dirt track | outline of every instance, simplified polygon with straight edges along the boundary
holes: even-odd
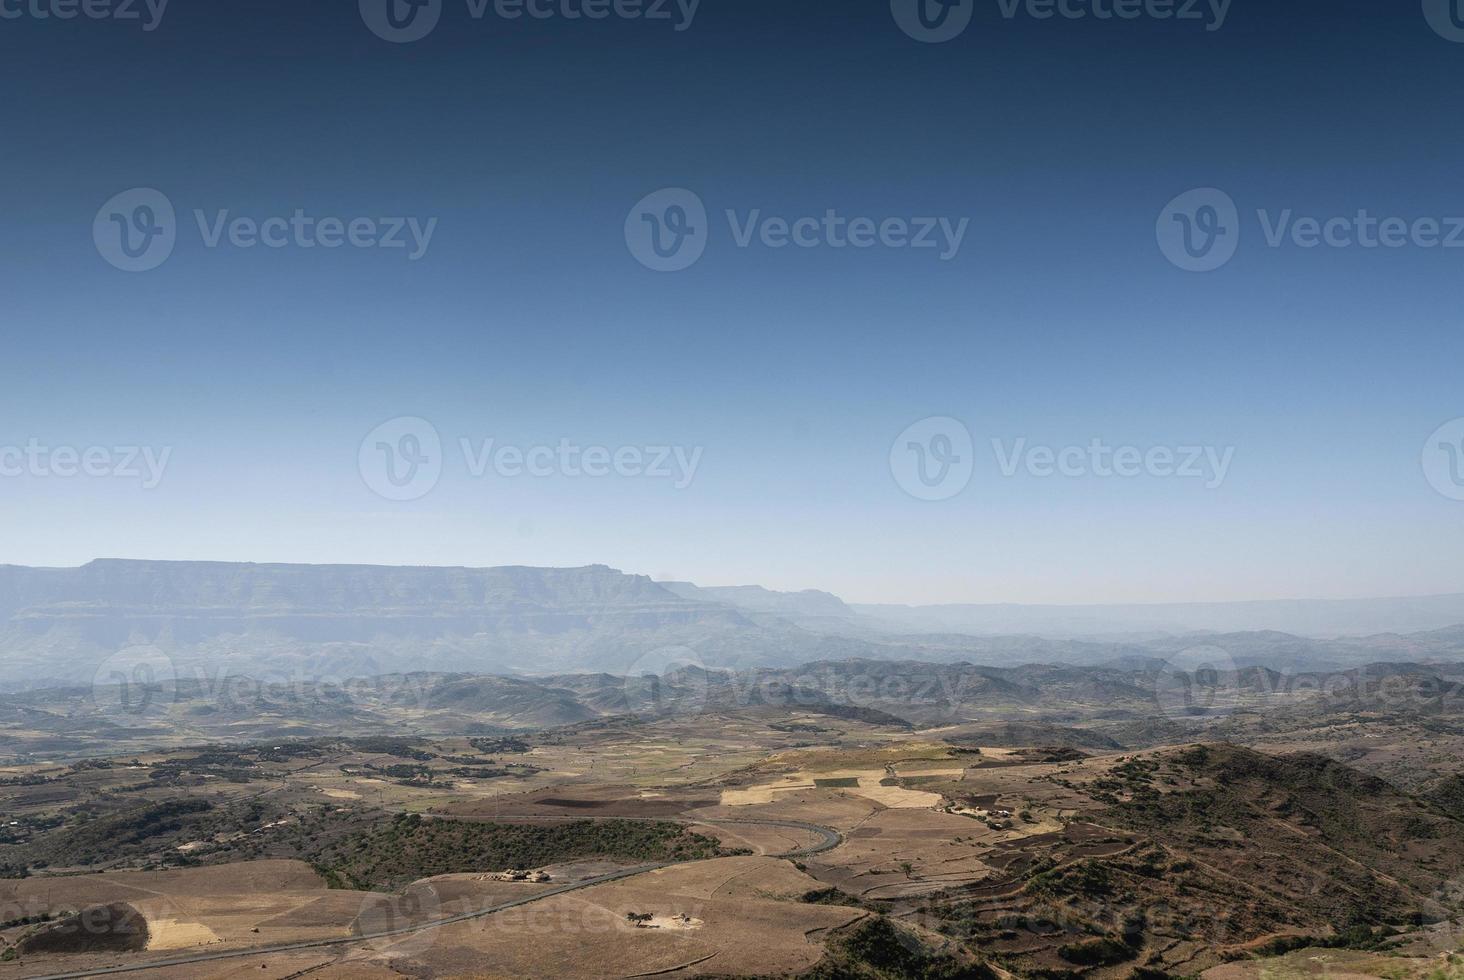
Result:
[[[423,924],[335,939],[315,940],[198,954],[74,972],[37,975],[30,980],[55,980],[112,975],[276,953],[345,946],[376,940],[411,935],[521,907],[552,897],[690,862],[661,862],[633,867],[539,892],[534,895]],[[680,821],[708,826],[727,825],[759,825],[807,831],[816,835],[820,840],[812,846],[771,856],[782,858],[807,857],[831,850],[843,842],[842,836],[833,828],[794,821],[742,819]],[[614,818],[578,817],[575,819],[626,819]],[[539,821],[544,817],[525,818]]]

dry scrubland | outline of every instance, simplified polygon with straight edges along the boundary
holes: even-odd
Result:
[[[7,827],[0,848],[0,980],[404,929],[404,935],[151,969],[153,977],[523,977],[688,976],[1157,978],[1206,975],[1208,980],[1351,975],[1424,980],[1457,976],[1455,920],[1464,892],[1464,813],[1449,808],[1446,775],[1427,763],[1448,746],[1358,730],[1332,741],[1369,772],[1312,753],[1311,729],[1264,733],[1254,748],[1189,742],[1132,750],[997,739],[975,724],[927,730],[767,709],[630,723],[601,721],[519,737],[330,739],[162,752],[93,763],[15,766],[0,775]],[[518,907],[429,930],[416,925],[542,895]],[[558,889],[623,869],[671,861],[673,865],[567,892]],[[100,907],[130,910],[126,936],[94,927]],[[818,826],[838,832],[836,848],[790,858],[776,856],[820,844]],[[547,872],[549,882],[494,880],[511,866]],[[93,928],[67,919],[94,913]]]

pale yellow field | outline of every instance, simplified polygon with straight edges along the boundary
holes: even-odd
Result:
[[[220,938],[212,929],[200,922],[180,921],[174,918],[148,918],[149,940],[147,950],[175,950],[195,948],[220,942]]]
[[[805,892],[819,887],[818,882],[771,858],[745,857],[699,862],[569,894],[476,921],[445,927],[428,947],[402,950],[390,945],[359,958],[367,964],[391,963],[401,971],[419,970],[443,977],[509,977],[602,978],[607,976],[690,975],[705,973],[759,975],[799,972],[813,966],[822,956],[822,936],[867,914],[859,909],[802,904],[776,892]],[[630,912],[653,915],[653,924],[683,914],[696,922],[694,928],[637,928],[625,919]]]
[[[833,770],[814,773],[802,772],[786,776],[776,781],[754,787],[722,790],[721,803],[725,806],[765,805],[774,802],[780,795],[792,792],[813,790],[850,793],[864,797],[890,808],[929,808],[938,805],[942,799],[939,794],[929,792],[880,785],[887,776],[885,770]],[[846,787],[817,787],[815,778],[820,780],[837,779],[857,779],[857,785]]]

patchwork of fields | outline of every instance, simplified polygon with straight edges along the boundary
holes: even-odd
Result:
[[[979,744],[958,727],[923,732],[849,719],[751,712],[581,726],[507,739],[400,737],[188,749],[106,760],[10,767],[0,791],[10,825],[0,853],[0,979],[133,968],[157,977],[599,977],[625,974],[666,976],[1185,976],[1215,969],[1213,980],[1241,980],[1241,960],[1306,945],[1394,951],[1388,966],[1422,978],[1446,952],[1464,896],[1436,884],[1464,880],[1464,823],[1398,788],[1325,759],[1233,747],[1162,746],[1136,751]],[[900,963],[869,961],[894,936]]]

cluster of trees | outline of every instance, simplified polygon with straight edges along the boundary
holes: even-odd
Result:
[[[381,736],[351,739],[348,743],[355,751],[371,754],[383,754],[422,762],[426,762],[436,757],[434,753],[424,750],[408,739]]]
[[[900,928],[883,916],[866,918],[844,937],[830,945],[830,954],[816,967],[798,980],[996,980],[993,971],[983,963],[929,950],[916,936]]]
[[[468,740],[472,747],[481,752],[491,754],[510,754],[527,753],[531,748],[529,744],[520,739],[511,737],[503,738],[472,738]]]
[[[716,840],[690,832],[677,823],[618,820],[565,822],[546,825],[513,825],[430,819],[402,814],[383,824],[345,836],[326,847],[314,860],[330,880],[363,889],[393,889],[416,879],[443,874],[497,871],[513,868],[535,868],[570,860],[601,858],[636,863],[704,859],[724,854]]]

